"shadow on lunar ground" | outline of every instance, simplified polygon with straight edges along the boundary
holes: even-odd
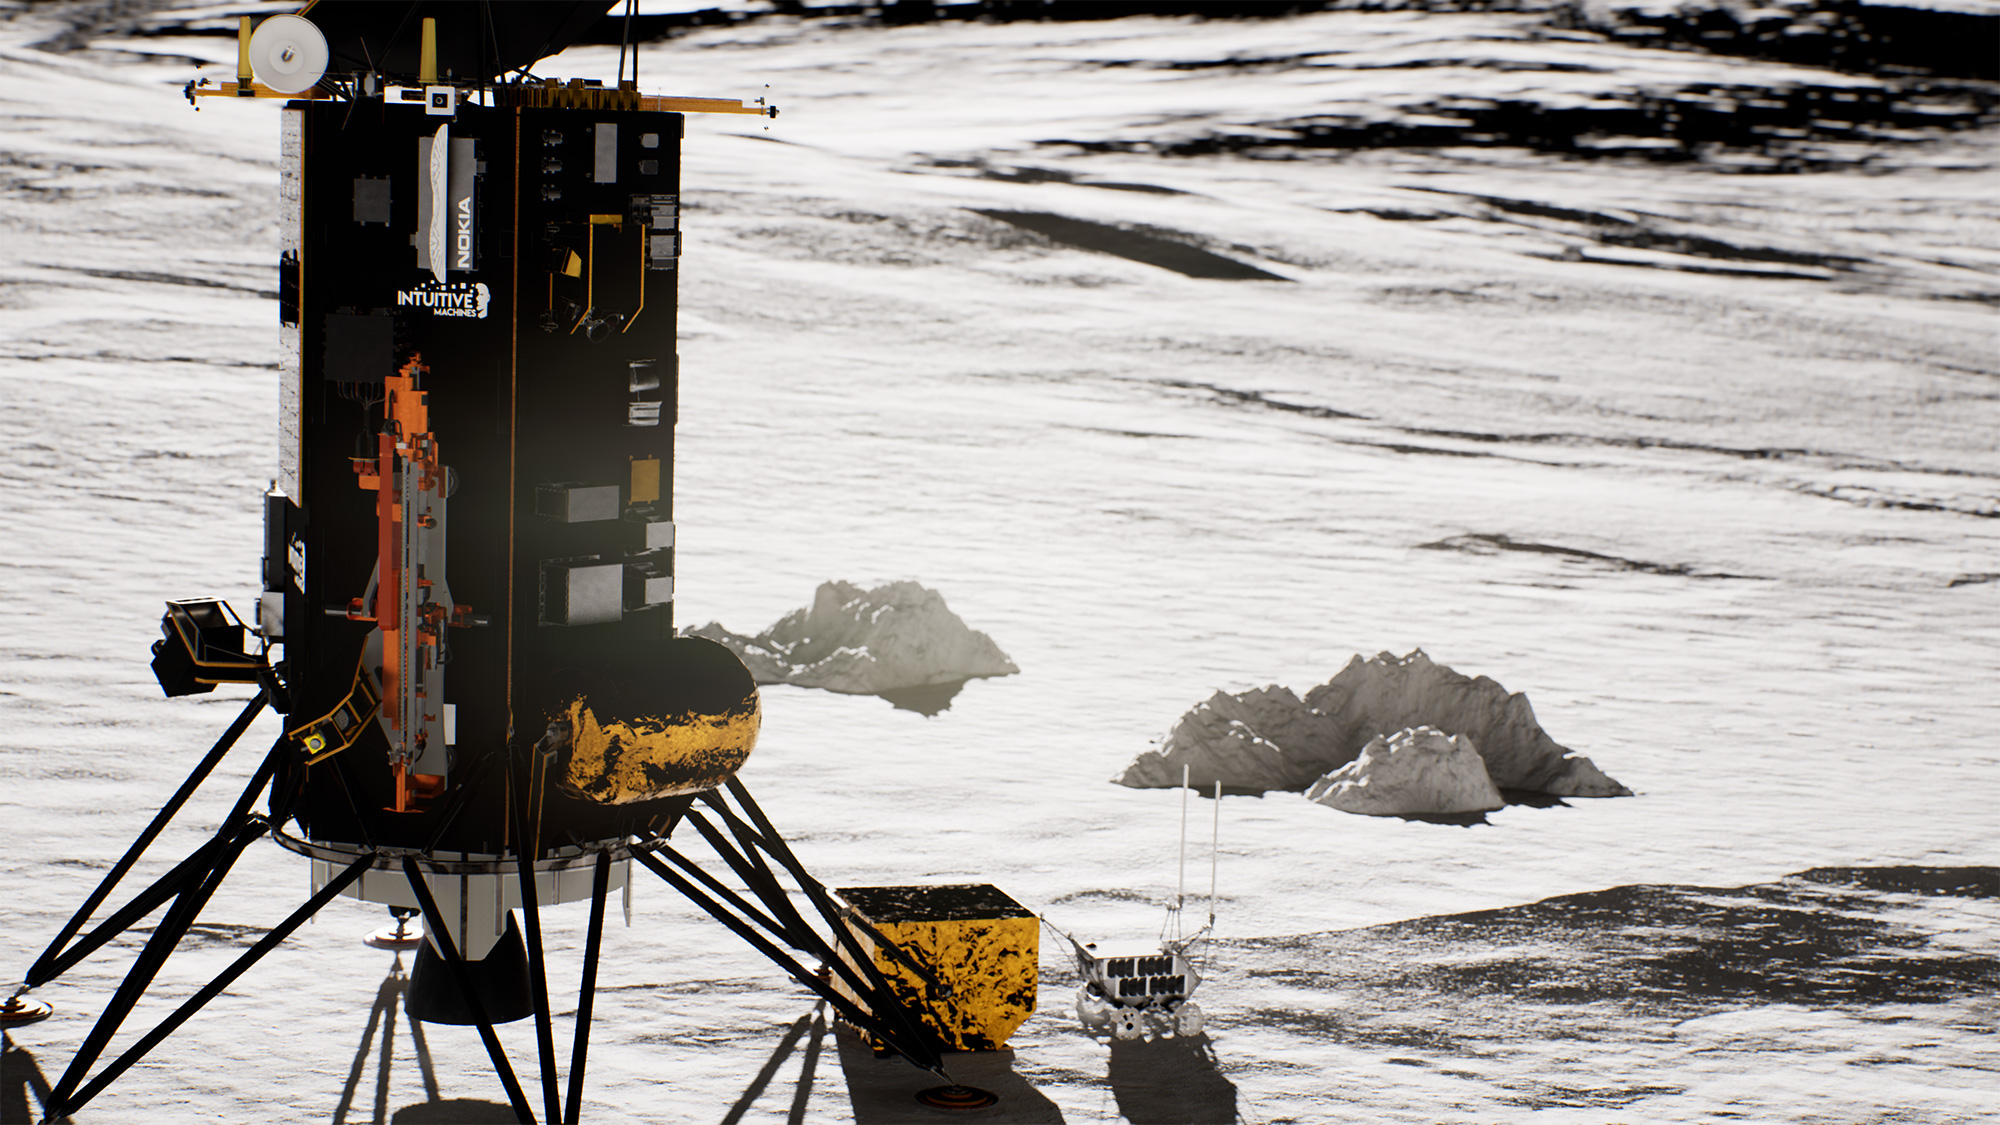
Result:
[[[928,717],[933,717],[949,709],[952,702],[969,680],[962,679],[945,683],[886,690],[877,694],[897,709],[914,711]]]
[[[512,1107],[478,1100],[442,1098],[421,1023],[409,1014],[406,1001],[409,979],[399,952],[375,996],[331,1125],[345,1125],[351,1118],[357,1093],[372,1052],[377,1057],[371,1115],[365,1119],[377,1125],[457,1125],[514,1120]],[[402,1007],[427,1100],[388,1114],[388,1102],[395,1050],[398,1005]]]
[[[1529,541],[1514,540],[1504,534],[1470,533],[1418,545],[1416,549],[1457,551],[1478,555],[1490,555],[1500,552],[1516,552],[1551,555],[1573,560],[1598,564],[1614,569],[1677,577],[1742,579],[1748,576],[1722,572],[1697,571],[1684,564],[1662,564],[1624,558],[1576,548]]]
[[[1185,242],[1145,231],[1102,224],[1044,212],[974,209],[977,213],[1038,234],[1057,243],[1115,256],[1201,279],[1290,281],[1246,263],[1215,254]]]
[[[9,1036],[4,1038],[4,1049],[0,1049],[0,1123],[28,1123],[41,1120],[43,1108],[52,1092],[51,1085],[41,1071],[33,1054],[15,1044]]]
[[[416,1104],[397,1111],[391,1120],[391,1125],[511,1125],[519,1120],[510,1105],[477,1099],[452,1099]]]
[[[1256,1020],[1303,1026],[1340,1041],[1387,1046],[1449,1046],[1518,1038],[1616,1039],[1645,1033],[1640,1025],[1689,1019],[1729,1009],[1780,1004],[1813,1008],[1932,1004],[1991,992],[2000,982],[2000,961],[1991,952],[1938,940],[1947,927],[1924,924],[1952,899],[2000,900],[2000,868],[1817,868],[1771,883],[1743,887],[1629,886],[1553,898],[1524,906],[1418,919],[1358,930],[1220,943],[1217,960],[1234,963],[1225,971],[1345,998],[1336,1011],[1259,1010]]]
[[[941,1111],[923,1106],[915,1100],[918,1092],[941,1084],[938,1077],[895,1056],[879,1057],[850,1030],[842,1027],[833,1033],[857,1125],[934,1125],[941,1120],[1005,1122],[1011,1125],[1058,1125],[1065,1120],[1059,1107],[1014,1069],[1015,1051],[946,1052],[943,1063],[953,1082],[976,1087],[996,1095],[999,1101],[985,1109]],[[805,1120],[795,1112],[793,1122]]]
[[[828,1030],[822,1002],[793,1022],[780,1039],[771,1056],[755,1075],[743,1094],[724,1116],[722,1125],[736,1125],[753,1107],[768,1087],[773,1077],[797,1047],[800,1040],[810,1032],[794,1093],[788,1120],[794,1122],[803,1120],[818,1062]]]
[[[1200,1125],[1237,1120],[1237,1088],[1218,1070],[1216,1057],[1207,1035],[1153,1040],[1111,1041],[1108,1077],[1120,1116],[1130,1121],[1159,1125]]]
[[[1482,826],[1489,824],[1487,812],[1469,812],[1465,813],[1398,814],[1398,820],[1464,827]],[[1514,789],[1500,789],[1501,797],[1507,806],[1523,806],[1541,809],[1570,807],[1567,802],[1557,796],[1532,790]]]

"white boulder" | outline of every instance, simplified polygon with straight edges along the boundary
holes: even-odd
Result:
[[[1270,686],[1236,694],[1219,692],[1183,715],[1157,749],[1143,753],[1114,781],[1133,787],[1179,787],[1185,764],[1192,785],[1205,790],[1218,782],[1237,791],[1305,790],[1327,773],[1354,761],[1374,739],[1425,725],[1448,735],[1468,735],[1493,786],[1574,797],[1629,796],[1630,791],[1598,770],[1590,760],[1554,742],[1539,725],[1525,695],[1509,692],[1488,677],[1467,677],[1432,661],[1419,649],[1401,658],[1385,652],[1369,660],[1356,655],[1331,681],[1308,691],[1303,700],[1286,687]]]
[[[685,632],[720,642],[737,653],[758,683],[785,683],[853,694],[870,694],[1016,673],[1020,671],[990,637],[969,627],[947,607],[941,594],[912,581],[895,582],[865,591],[850,583],[834,581],[821,584],[810,607],[792,612],[753,638],[734,633],[714,622]]]
[[[1184,715],[1167,735],[1159,750],[1142,753],[1116,781],[1133,788],[1179,787],[1186,765],[1190,785],[1206,791],[1218,781],[1228,790],[1301,790],[1326,771],[1348,759],[1339,756],[1336,725],[1304,704],[1290,689],[1274,685],[1237,694],[1219,692]]]
[[[1378,735],[1366,744],[1357,758],[1315,781],[1306,791],[1307,799],[1348,812],[1380,816],[1478,813],[1501,808],[1506,803],[1491,779],[1470,734],[1448,736],[1434,727],[1421,726],[1388,736]]]
[[[1557,796],[1595,797],[1630,796],[1630,791],[1598,770],[1590,760],[1554,742],[1539,725],[1525,694],[1511,693],[1488,677],[1468,677],[1431,661],[1420,649],[1400,658],[1385,652],[1368,661],[1357,655],[1331,681],[1307,692],[1304,702],[1339,725],[1344,746],[1356,753],[1375,736],[1424,725],[1455,734],[1470,734],[1493,782],[1500,787],[1540,792]]]

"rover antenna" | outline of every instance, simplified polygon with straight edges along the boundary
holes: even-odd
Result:
[[[1185,893],[1185,858],[1187,831],[1188,796],[1190,781],[1190,766],[1185,762],[1183,768],[1182,801],[1180,831],[1178,884],[1174,910],[1175,931],[1174,936],[1176,941],[1182,937],[1180,913],[1184,905]]]
[[[1208,927],[1212,929],[1215,919],[1215,911],[1219,846],[1219,830],[1221,785],[1219,779],[1214,784],[1214,798],[1211,857],[1211,888],[1209,899]]]

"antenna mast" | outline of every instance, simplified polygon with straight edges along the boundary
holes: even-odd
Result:
[[[1190,764],[1184,763],[1183,768],[1182,801],[1179,852],[1179,865],[1176,897],[1173,909],[1174,937],[1176,941],[1182,937],[1181,922],[1181,911],[1184,905],[1185,895],[1185,870],[1187,827],[1188,797],[1190,782]]]
[[[1214,782],[1214,819],[1212,833],[1211,864],[1211,888],[1209,899],[1208,927],[1212,928],[1215,920],[1217,858],[1219,851],[1219,829],[1221,785],[1219,779]]]

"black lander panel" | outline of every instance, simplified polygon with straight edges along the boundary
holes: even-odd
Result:
[[[305,566],[285,612],[291,722],[325,714],[349,694],[370,624],[329,614],[363,594],[378,556],[375,494],[359,486],[351,458],[368,451],[381,424],[383,380],[420,355],[431,430],[450,473],[447,577],[452,598],[489,623],[449,630],[443,701],[456,708],[451,787],[479,778],[482,758],[526,754],[573,698],[587,691],[601,712],[660,676],[660,648],[672,635],[672,478],[681,115],[670,113],[462,106],[449,119],[410,105],[292,103],[302,122],[299,297],[301,508],[290,517]],[[429,841],[445,799],[419,815],[381,812],[394,793],[383,736],[373,728],[349,749],[312,769],[303,808],[313,835],[413,847]],[[656,823],[687,803],[680,797],[604,807],[551,790],[546,794],[543,840],[604,839]],[[436,846],[458,851],[501,852],[510,838],[496,760]],[[440,125],[448,125],[447,265],[441,282],[428,259],[434,176],[427,162]]]
[[[514,386],[517,471],[514,618],[514,718],[519,732],[532,740],[580,691],[612,689],[632,676],[655,674],[649,656],[671,634],[671,472],[677,388],[675,281],[677,277],[680,114],[528,109],[520,111],[521,282],[518,368]]]

